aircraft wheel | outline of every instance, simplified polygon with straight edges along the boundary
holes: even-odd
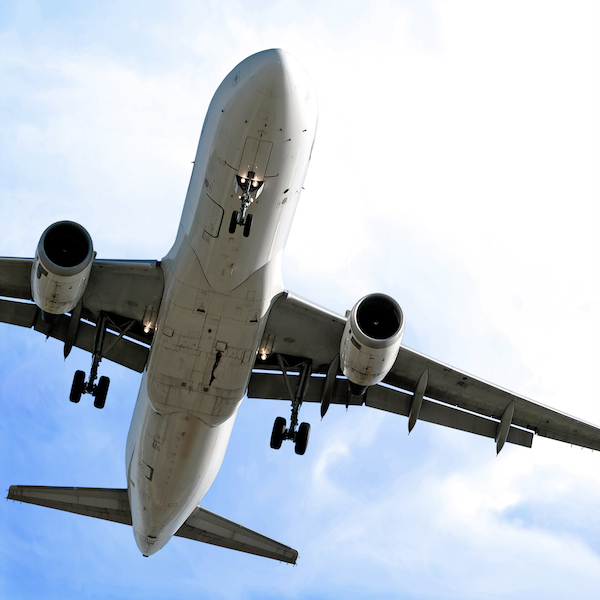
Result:
[[[229,232],[230,234],[234,234],[236,230],[238,222],[239,216],[239,212],[237,211],[233,211],[230,222],[229,228]]]
[[[74,375],[72,386],[69,397],[70,401],[77,404],[80,400],[85,387],[85,375],[84,371],[77,370]]]
[[[276,449],[280,449],[285,435],[286,427],[286,420],[281,417],[277,417],[274,423],[271,438],[270,444],[271,448]]]
[[[243,233],[244,237],[248,237],[250,233],[251,226],[252,226],[253,217],[250,213],[246,216]]]
[[[302,423],[299,427],[298,432],[296,438],[295,449],[295,453],[299,455],[304,455],[306,450],[310,434],[310,424],[306,423]]]
[[[102,376],[99,380],[98,387],[97,385],[94,401],[94,406],[99,409],[101,409],[104,407],[107,395],[109,385],[110,381],[108,377]]]

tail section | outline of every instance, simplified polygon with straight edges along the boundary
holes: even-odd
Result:
[[[10,486],[7,499],[33,504],[129,525],[132,523],[128,494],[126,489],[83,488],[32,486]],[[281,561],[295,565],[298,555],[297,551],[276,541],[226,519],[198,506],[175,534],[177,536]]]

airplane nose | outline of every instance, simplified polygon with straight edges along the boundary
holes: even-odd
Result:
[[[253,87],[261,93],[266,96],[274,99],[287,97],[292,93],[292,89],[290,73],[290,55],[280,49],[272,49],[253,55],[256,60],[251,80]]]

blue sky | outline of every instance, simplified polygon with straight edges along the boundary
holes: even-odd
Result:
[[[107,258],[161,258],[175,236],[205,110],[222,78],[248,54],[270,47],[284,47],[304,65],[315,85],[321,110],[317,140],[284,261],[286,287],[342,314],[366,293],[379,290],[397,298],[407,319],[404,343],[410,347],[595,424],[600,424],[600,206],[600,41],[597,2],[241,2],[3,2],[0,6],[0,256],[31,256],[46,225],[68,217],[90,230],[98,255]],[[290,445],[275,453],[267,444],[274,417],[288,414],[288,405],[271,401],[244,401],[223,467],[202,505],[300,550],[296,568],[183,540],[174,540],[152,558],[143,560],[127,527],[40,508],[0,502],[0,595],[9,598],[385,598],[595,598],[600,585],[600,460],[597,453],[537,438],[531,450],[506,446],[498,458],[492,442],[419,422],[409,437],[405,418],[333,406],[321,423],[317,407],[303,407],[301,417],[313,426],[307,455],[298,458]],[[124,487],[125,439],[141,377],[107,362],[100,367],[112,384],[105,410],[67,402],[73,371],[89,368],[90,358],[76,349],[65,363],[60,344],[28,331],[0,326],[0,488],[21,484]]]

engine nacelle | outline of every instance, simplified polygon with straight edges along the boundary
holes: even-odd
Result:
[[[88,232],[79,224],[68,221],[62,221],[53,224],[46,229],[40,239],[32,267],[31,280],[31,287],[33,299],[42,312],[43,320],[52,320],[53,316],[57,316],[71,311],[82,297],[88,282],[94,254],[92,241]]]
[[[351,392],[356,395],[362,395],[368,387],[382,381],[392,367],[398,354],[404,330],[404,318],[401,308],[395,300],[385,294],[370,294],[358,301],[349,315],[342,338],[340,349],[340,364],[344,375],[348,378]]]

